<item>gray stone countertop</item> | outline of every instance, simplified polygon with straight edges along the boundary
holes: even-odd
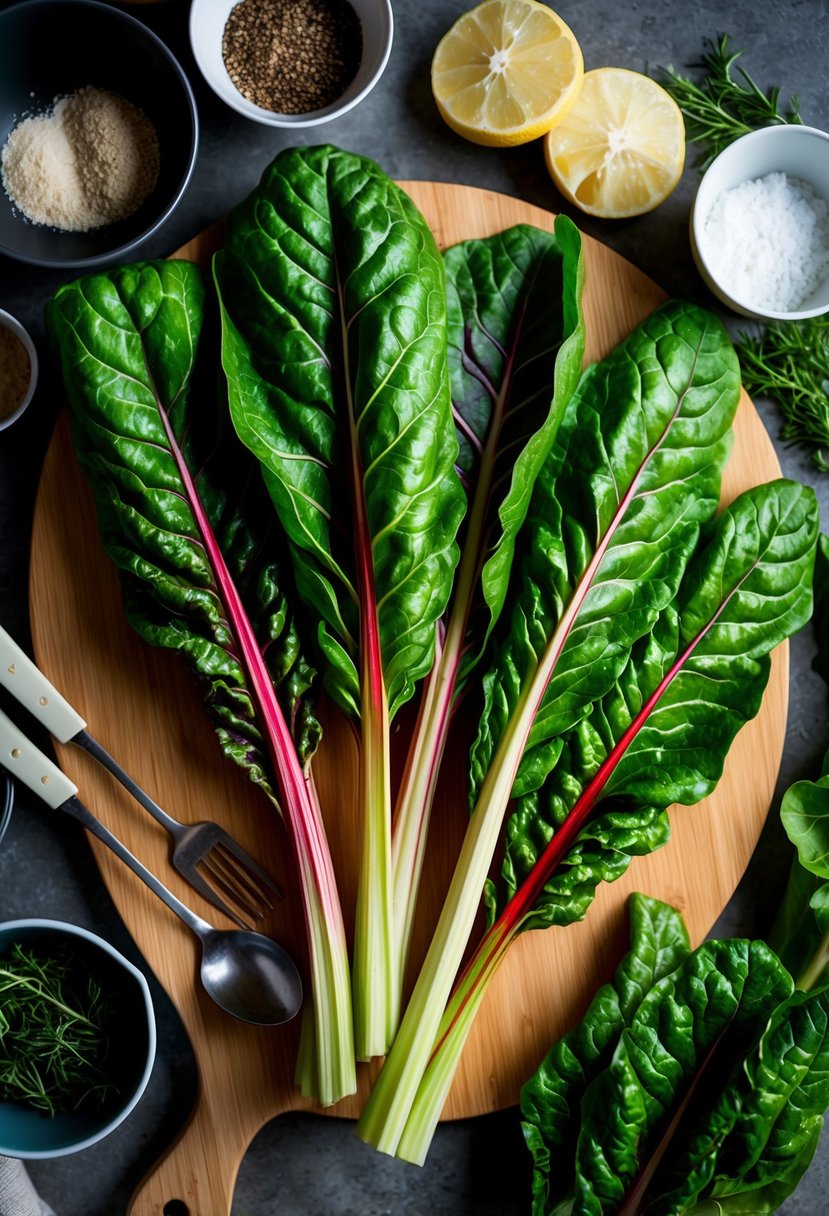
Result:
[[[581,228],[636,264],[670,294],[694,300],[719,311],[734,336],[745,324],[719,308],[696,275],[688,240],[689,211],[699,175],[691,145],[682,181],[667,201],[649,215],[627,221],[597,222],[565,205],[546,174],[540,142],[509,150],[480,148],[454,135],[439,119],[430,93],[429,72],[433,47],[465,5],[458,0],[394,0],[394,46],[385,74],[371,95],[340,120],[290,136],[242,118],[218,100],[203,82],[189,49],[186,0],[126,7],[163,37],[178,56],[195,90],[202,127],[198,165],[185,199],[165,228],[135,256],[165,256],[222,215],[255,185],[267,164],[287,144],[328,142],[373,157],[392,177],[456,182],[496,190],[571,216]],[[529,1211],[529,1161],[514,1109],[490,1116],[440,1126],[425,1166],[419,1169],[370,1152],[353,1134],[350,1122],[302,1114],[276,1118],[254,1139],[240,1169],[232,1216],[379,1216],[391,1212],[419,1216],[510,1216]],[[554,7],[577,34],[588,68],[613,65],[654,74],[667,65],[692,74],[708,39],[727,32],[745,67],[760,85],[799,95],[803,120],[829,129],[829,13],[825,0],[798,0],[776,6],[728,0],[678,4],[670,0],[570,0]],[[197,1082],[190,1050],[166,995],[150,975],[159,1021],[159,1053],[147,1092],[127,1122],[99,1146],[62,1159],[31,1162],[30,1175],[59,1216],[121,1216],[137,1182],[175,1136],[190,1110]],[[39,915],[73,920],[101,932],[141,965],[134,944],[114,911],[85,840],[69,821],[56,823],[20,791],[14,817],[0,852],[0,920]],[[795,778],[814,776],[829,739],[825,685],[811,672],[813,641],[808,629],[793,640],[788,733],[778,785],[764,834],[743,880],[714,932],[761,933],[785,881],[788,856],[777,817],[780,794]],[[39,473],[60,398],[48,372],[26,417],[0,436],[0,623],[29,648],[27,584],[32,511]],[[37,344],[43,344],[43,306],[53,290],[76,273],[34,269],[0,257],[0,305],[28,324]],[[781,418],[773,401],[756,402],[778,452],[784,473],[816,488],[826,528],[829,485],[805,452],[780,443]],[[825,1137],[799,1190],[779,1209],[787,1216],[823,1216],[829,1192],[829,1142]],[[187,1216],[177,1209],[157,1216]]]

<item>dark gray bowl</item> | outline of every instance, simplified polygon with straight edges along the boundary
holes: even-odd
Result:
[[[155,128],[159,143],[159,176],[154,190],[130,217],[89,232],[66,232],[35,224],[17,213],[5,191],[0,187],[0,254],[40,266],[86,268],[126,259],[165,222],[180,201],[191,178],[197,154],[199,133],[198,114],[192,88],[180,64],[159,37],[134,17],[98,0],[27,0],[0,11],[0,148],[22,116],[47,110],[56,98],[88,85],[121,94],[144,112]]]

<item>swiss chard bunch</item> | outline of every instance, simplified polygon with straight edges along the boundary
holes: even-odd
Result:
[[[720,483],[739,387],[733,350],[718,322],[700,309],[669,301],[582,379],[533,491],[511,584],[511,608],[499,623],[484,680],[484,708],[472,755],[473,810],[460,858],[434,937],[392,1048],[356,1128],[359,1135],[380,1149],[419,1163],[426,1154],[470,1027],[498,965],[518,932],[582,918],[600,881],[613,881],[636,854],[647,853],[668,839],[667,810],[674,803],[694,804],[716,788],[730,744],[740,727],[758,711],[768,675],[770,651],[809,619],[812,605],[811,581],[818,524],[814,493],[783,479],[748,490],[717,516]],[[490,889],[491,925],[458,973],[510,803],[517,809],[508,826],[503,890]]]
[[[521,1093],[522,1128],[534,1161],[532,1216],[720,1216],[773,1213],[796,1187],[816,1149],[829,1099],[829,986],[801,992],[779,958],[765,942],[742,939],[709,940],[691,951],[680,913],[657,900],[634,894],[630,902],[631,946],[612,980],[598,991],[581,1022],[556,1043]]]

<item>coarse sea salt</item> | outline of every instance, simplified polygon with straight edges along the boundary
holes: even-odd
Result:
[[[733,299],[749,308],[755,307],[778,312],[796,311],[829,276],[829,205],[805,182],[781,172],[773,172],[722,192],[716,199],[704,223],[701,239],[703,257],[715,270],[720,285]]]

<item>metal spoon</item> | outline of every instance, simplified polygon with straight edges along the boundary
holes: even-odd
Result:
[[[197,915],[171,892],[76,797],[77,788],[62,771],[37,749],[0,709],[0,762],[52,808],[72,816],[100,840],[134,872],[183,922],[200,940],[202,951],[200,978],[206,992],[220,1007],[240,1020],[260,1025],[279,1025],[292,1019],[301,1007],[303,995],[301,978],[293,960],[277,942],[263,934],[245,930],[217,930]]]

